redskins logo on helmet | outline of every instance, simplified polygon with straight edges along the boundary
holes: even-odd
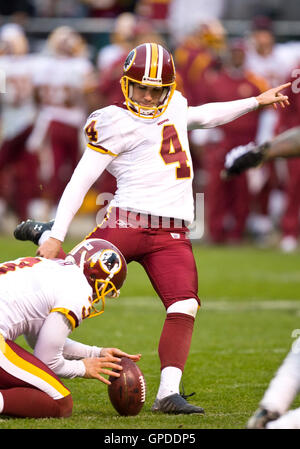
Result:
[[[127,72],[131,66],[134,61],[136,53],[135,49],[134,51],[133,49],[128,55],[125,61],[123,70],[125,71],[123,72]]]
[[[83,241],[70,251],[66,258],[66,261],[71,261],[79,266],[82,270],[88,282],[93,289],[93,299],[92,303],[93,311],[88,317],[100,315],[104,312],[105,302],[106,297],[118,297],[122,286],[125,280],[127,273],[127,265],[123,255],[115,246],[106,240],[98,239],[88,239]],[[94,305],[100,302],[102,306],[100,311]]]
[[[161,116],[167,107],[175,90],[176,85],[175,78],[175,68],[172,55],[162,46],[156,43],[146,43],[141,45],[130,51],[125,61],[123,69],[123,75],[121,79],[121,85],[127,108],[135,115],[152,119]],[[137,83],[148,86],[163,88],[161,97],[158,105],[149,107],[140,105],[132,99],[132,83]]]

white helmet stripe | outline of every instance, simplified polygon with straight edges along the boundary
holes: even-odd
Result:
[[[160,79],[161,79],[162,75],[163,61],[163,47],[160,45],[158,45],[158,63],[157,78]]]
[[[146,43],[146,56],[145,69],[144,76],[148,78],[150,74],[151,62],[151,45],[150,43]]]

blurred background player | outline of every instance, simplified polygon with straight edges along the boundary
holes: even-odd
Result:
[[[61,382],[60,377],[69,378],[81,377],[96,379],[106,384],[111,384],[103,375],[119,376],[118,370],[122,369],[118,363],[123,355],[135,361],[140,360],[140,355],[129,355],[116,348],[104,348],[86,345],[68,338],[69,334],[88,317],[98,316],[103,312],[105,299],[109,297],[117,297],[120,289],[126,277],[126,264],[122,255],[110,242],[94,239],[78,245],[70,253],[67,261],[58,260],[53,261],[35,257],[25,257],[0,264],[0,413],[8,416],[37,418],[46,417],[69,417],[72,413],[73,402],[70,391]],[[28,343],[34,350],[33,355],[13,341],[20,335],[24,335]]]
[[[139,0],[84,0],[80,0],[83,4],[87,6],[87,16],[95,18],[114,18],[126,11],[133,12],[135,5]]]
[[[135,11],[138,16],[143,18],[150,22],[156,20],[167,20],[169,16],[170,12],[170,8],[174,0],[140,0],[136,2]],[[150,40],[145,40],[146,42]]]
[[[97,92],[97,81],[94,67],[88,58],[87,46],[80,34],[70,27],[64,26],[55,29],[50,35],[47,41],[47,52],[39,57],[34,79],[35,95],[38,107],[38,115],[32,132],[27,143],[27,147],[31,152],[38,153],[42,164],[41,173],[43,188],[43,195],[47,201],[49,210],[56,204],[65,186],[66,180],[73,171],[80,157],[82,144],[81,135],[81,130],[87,113],[94,109],[98,101]]]
[[[176,78],[177,88],[187,99],[190,105],[197,105],[205,103],[208,86],[205,81],[215,77],[220,70],[223,64],[227,49],[227,32],[220,20],[213,19],[202,21],[196,21],[190,17],[193,25],[187,27],[181,40],[177,39],[174,54],[174,58],[176,66]],[[194,177],[193,184],[194,192],[203,192],[207,176],[202,159],[201,145],[207,134],[214,135],[218,134],[218,129],[211,130],[202,130],[199,133],[189,132],[189,139],[194,170]],[[201,143],[198,142],[201,136]],[[181,8],[183,7],[183,3],[181,3]]]
[[[36,118],[37,110],[34,100],[34,87],[33,83],[34,71],[34,60],[33,55],[29,53],[29,46],[28,41],[22,28],[15,24],[6,24],[0,30],[0,69],[5,75],[5,92],[0,94],[1,114],[0,161],[0,194],[2,198],[2,214],[13,211],[17,218],[26,217],[30,212],[29,207],[32,200],[39,196],[38,182],[39,165],[37,156],[30,153],[26,148],[26,143],[31,132]]]
[[[256,141],[260,126],[260,120],[263,110],[256,110],[231,122],[220,126],[215,130],[209,130],[204,137],[201,130],[193,131],[191,137],[195,143],[199,135],[201,146],[201,157],[206,179],[204,189],[206,204],[206,219],[209,241],[215,244],[232,243],[237,244],[243,242],[251,201],[246,174],[226,182],[220,178],[220,174],[226,153],[236,144],[243,142]],[[258,95],[269,87],[265,80],[259,77],[245,68],[245,43],[241,38],[229,42],[226,54],[223,58],[223,65],[218,72],[204,74],[204,83],[194,84],[195,98],[206,103],[228,101],[232,99],[236,100]]]
[[[119,15],[116,19],[114,24],[114,28],[111,33],[109,37],[110,43],[106,45],[100,49],[97,55],[97,67],[100,74],[102,70],[107,68],[117,60],[127,55],[132,45],[134,37],[134,31],[136,24],[137,19],[135,14],[127,12]]]
[[[187,36],[201,24],[207,24],[216,21],[220,22],[223,13],[226,0],[201,0],[200,5],[198,0],[189,0],[188,7],[186,2],[183,0],[172,0],[169,5],[167,22],[170,35],[170,40],[172,48],[176,47],[185,40]]]
[[[196,25],[194,30],[186,35],[182,41],[176,47],[174,53],[174,59],[176,66],[178,88],[186,97],[190,105],[193,106],[205,103],[205,96],[206,90],[205,79],[219,70],[222,64],[226,49],[227,33],[221,22],[216,20],[212,20],[204,23],[201,22]]]
[[[278,225],[280,236],[279,246],[283,252],[292,252],[296,250],[298,246],[299,231],[300,221],[299,223],[300,200],[299,187],[300,189],[300,162],[296,159],[291,161],[287,160],[279,159],[274,160],[268,159],[263,166],[255,170],[251,170],[251,179],[259,178],[266,166],[269,173],[272,167],[276,167],[279,174],[281,194],[281,204]],[[285,78],[294,82],[290,96],[290,108],[284,111],[278,109],[274,111],[276,115],[272,127],[272,132],[264,132],[256,142],[261,144],[272,139],[277,135],[289,129],[300,125],[299,113],[300,109],[299,97],[297,85],[298,70],[299,64],[294,62],[294,66],[288,65],[288,76]],[[295,60],[296,56],[299,57],[295,51],[296,44],[291,46],[293,50],[289,60]],[[283,63],[283,55],[280,60],[277,60],[277,66],[282,66],[287,67]],[[264,119],[262,125],[265,131],[268,126]],[[267,111],[269,119],[273,111]],[[284,49],[284,43],[282,46],[282,52]],[[285,55],[290,53],[280,53]]]
[[[285,160],[286,166],[286,174],[283,188],[284,202],[280,219],[280,241],[279,243],[281,250],[288,253],[297,250],[300,230],[300,161],[298,158],[291,160]],[[276,136],[292,128],[300,126],[300,106],[299,89],[297,84],[297,80],[299,73],[300,53],[299,59],[291,71],[291,76],[288,78],[295,83],[291,90],[291,94],[290,98],[291,108],[288,108],[286,116],[280,111],[278,111],[278,120],[276,128]]]
[[[241,173],[248,169],[255,167],[273,160],[284,158],[293,158],[292,160],[288,160],[291,175],[291,179],[286,183],[289,188],[289,193],[287,201],[287,208],[282,220],[282,229],[287,231],[287,236],[293,237],[290,243],[286,240],[286,251],[290,252],[295,249],[295,240],[297,247],[299,234],[299,199],[298,195],[299,185],[299,177],[297,177],[299,161],[293,157],[300,156],[300,129],[298,125],[279,134],[269,142],[265,142],[259,146],[255,146],[252,142],[245,146],[239,146],[233,149],[227,154],[223,173],[225,177],[236,175]],[[293,123],[298,124],[297,115],[291,114],[295,120],[286,120],[291,124]],[[291,107],[293,112],[298,108],[296,99],[292,102]],[[292,176],[294,171],[296,176]]]
[[[248,222],[250,231],[256,236],[258,241],[267,243],[269,235],[275,230],[277,226],[281,227],[280,218],[284,211],[289,195],[287,185],[290,181],[286,161],[269,161],[262,167],[256,170],[247,171],[248,182],[252,197],[252,212]],[[300,47],[298,41],[279,42],[275,34],[273,21],[270,17],[263,15],[258,15],[253,18],[250,31],[246,41],[246,68],[264,78],[271,87],[291,80],[292,70],[298,62]],[[262,116],[260,129],[255,143],[260,144],[273,138],[278,132],[278,122],[280,114],[283,120],[287,119],[282,112],[271,107],[265,110]],[[283,239],[282,248],[288,247]],[[287,111],[289,116],[291,111]]]

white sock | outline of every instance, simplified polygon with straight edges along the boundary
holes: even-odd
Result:
[[[47,230],[43,232],[38,242],[38,244],[39,246],[43,244],[50,236],[51,232],[51,230]]]
[[[178,368],[174,367],[165,367],[161,372],[161,377],[159,389],[157,394],[157,398],[160,399],[178,392],[179,395],[179,387],[182,375],[182,371]]]
[[[260,404],[263,407],[271,411],[276,411],[283,415],[290,407],[298,392],[300,387],[300,353],[296,353],[291,350],[278,370],[275,376],[270,383],[268,388],[266,391]]]
[[[300,429],[300,408],[297,409],[289,411],[279,418],[277,420],[271,421],[267,423],[266,428],[269,429]]]
[[[0,414],[3,412],[4,404],[3,396],[1,392],[0,394]]]

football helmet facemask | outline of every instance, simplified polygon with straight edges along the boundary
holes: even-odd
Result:
[[[162,46],[156,43],[144,43],[131,50],[126,59],[123,68],[123,75],[120,81],[122,90],[128,110],[137,116],[152,119],[161,116],[166,109],[171,99],[176,87],[175,76],[175,68],[172,55]],[[132,83],[137,83],[146,86],[164,88],[158,104],[154,106],[143,106],[134,101],[132,97],[133,93]]]
[[[112,244],[106,240],[98,239],[88,239],[83,241],[68,253],[65,260],[75,263],[81,268],[88,282],[93,289],[92,307],[93,311],[90,313],[89,317],[100,315],[104,312],[106,297],[111,297],[118,298],[120,290],[125,280],[127,273],[127,265],[124,257],[120,251]],[[101,308],[99,311],[95,306],[100,300]]]

